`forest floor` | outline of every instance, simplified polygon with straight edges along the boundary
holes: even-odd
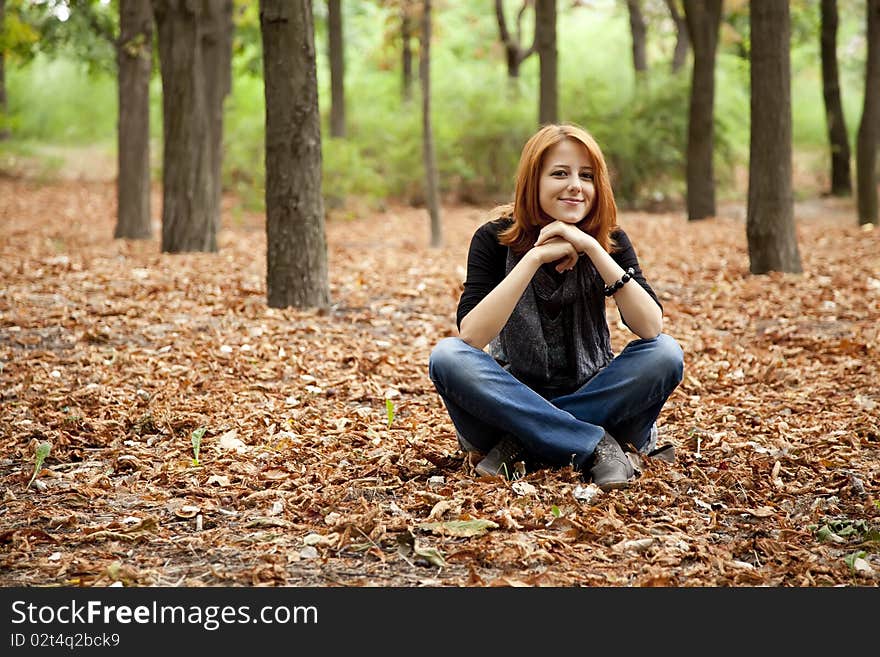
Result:
[[[685,349],[685,376],[660,417],[660,443],[675,445],[675,462],[649,459],[631,488],[602,494],[569,469],[537,471],[513,482],[475,478],[426,372],[430,349],[442,337],[455,335],[454,317],[470,234],[484,219],[484,209],[446,206],[443,213],[444,247],[431,250],[426,212],[408,207],[330,217],[327,226],[332,307],[326,312],[269,309],[266,304],[264,218],[226,207],[219,254],[160,254],[157,194],[153,198],[155,239],[141,241],[114,240],[115,185],[81,179],[49,183],[4,176],[0,188],[0,585],[49,586],[628,586],[878,586],[880,575],[880,232],[859,229],[851,201],[820,199],[796,206],[802,274],[749,275],[743,207],[726,206],[717,218],[689,224],[683,214],[622,213],[620,221],[636,245],[644,269],[665,307],[665,328]],[[609,304],[615,351],[629,339]],[[37,469],[36,449],[46,441],[52,448]],[[194,463],[193,431],[205,429]]]

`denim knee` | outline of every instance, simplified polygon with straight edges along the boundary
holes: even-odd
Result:
[[[435,346],[430,355],[429,360],[429,378],[436,383],[437,379],[442,377],[444,372],[448,372],[460,364],[462,350],[468,346],[460,338],[451,337],[443,339]]]
[[[651,367],[659,374],[663,376],[676,386],[682,381],[684,363],[683,350],[676,340],[669,335],[661,333],[654,340],[655,344],[651,352]]]

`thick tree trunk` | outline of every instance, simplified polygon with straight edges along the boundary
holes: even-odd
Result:
[[[404,102],[408,102],[412,100],[412,83],[413,79],[412,64],[412,52],[411,48],[412,28],[411,8],[412,0],[402,0],[401,11],[401,35],[402,45],[401,54],[402,88],[402,97]]]
[[[689,112],[686,175],[688,220],[693,221],[715,216],[716,211],[713,163],[714,143],[714,69],[722,4],[722,0],[685,0],[684,5],[690,39],[693,46],[694,56]]]
[[[163,96],[163,174],[162,252],[217,251],[217,233],[219,229],[219,207],[216,201],[215,163],[212,116],[206,84],[208,74],[204,64],[202,48],[204,9],[203,2],[183,0],[152,0],[158,34]]]
[[[114,233],[114,238],[147,239],[152,236],[150,202],[151,181],[150,164],[150,130],[149,123],[150,109],[149,88],[152,65],[153,17],[149,0],[120,0],[120,35],[117,45],[118,85],[118,110],[117,139],[118,163],[117,186],[117,221]]]
[[[536,0],[536,47],[540,60],[539,123],[543,125],[558,122],[558,66],[556,26],[556,0]]]
[[[629,20],[631,32],[631,43],[633,62],[637,82],[648,69],[647,61],[646,40],[646,24],[641,9],[640,0],[626,0],[629,16]]]
[[[422,20],[420,59],[419,67],[421,84],[423,149],[427,202],[430,218],[430,245],[435,248],[442,246],[442,236],[440,212],[438,173],[434,148],[431,114],[430,55],[431,27],[431,0],[424,0]]]
[[[263,49],[264,84],[266,115],[266,165],[267,299],[269,307],[326,307],[329,303],[329,292],[323,199],[321,194],[322,166],[320,121],[318,102],[314,29],[310,0],[260,0],[260,19]]]
[[[830,193],[835,196],[847,196],[851,195],[850,150],[844,114],[841,101],[836,47],[838,23],[837,0],[821,0],[821,51],[823,94],[826,111],[826,118],[831,159],[831,186]]]
[[[515,81],[519,76],[522,62],[535,52],[535,40],[528,49],[524,48],[521,41],[521,25],[524,13],[530,3],[524,1],[517,15],[517,32],[515,36],[509,31],[504,13],[503,0],[495,0],[495,10],[500,39],[505,49],[508,78]]]
[[[858,216],[860,224],[878,224],[878,205],[876,159],[877,142],[880,135],[880,99],[877,94],[880,87],[880,0],[867,0],[867,54],[865,78],[865,90],[862,115],[857,137],[857,194]]]
[[[790,20],[788,0],[758,0],[750,3],[751,51],[751,97],[750,110],[751,126],[749,180],[747,219],[747,237],[751,274],[762,274],[771,271],[802,272],[794,224],[792,186],[792,142],[790,56]]]
[[[690,47],[690,40],[688,34],[687,24],[683,16],[679,11],[677,0],[665,0],[671,16],[676,28],[676,41],[671,64],[671,69],[673,73],[679,72],[685,64],[688,51]]]
[[[10,132],[6,124],[8,107],[5,80],[5,56],[4,49],[0,47],[0,140],[6,139],[10,136]],[[5,0],[0,0],[0,31],[5,23]]]
[[[344,63],[344,45],[341,0],[328,0],[328,53],[330,65],[331,91],[330,124],[330,137],[344,137],[346,133],[345,118]]]

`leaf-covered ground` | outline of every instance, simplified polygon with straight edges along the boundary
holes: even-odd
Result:
[[[469,237],[484,216],[482,209],[447,207],[443,215],[446,247],[429,249],[427,214],[411,207],[331,218],[328,229],[332,308],[326,313],[268,309],[265,303],[265,236],[261,217],[226,208],[219,254],[160,255],[157,238],[144,242],[112,240],[116,204],[112,183],[74,181],[44,185],[8,177],[0,180],[0,576],[2,585],[133,586],[285,585],[290,586],[877,586],[880,581],[880,248],[880,232],[859,230],[850,202],[814,201],[796,209],[803,275],[749,276],[742,208],[731,207],[716,219],[690,224],[682,214],[621,216],[666,310],[666,329],[685,349],[685,379],[660,417],[661,442],[676,446],[675,463],[652,459],[631,489],[599,495],[570,470],[539,471],[513,482],[476,480],[425,370],[432,344],[453,332]],[[616,350],[628,339],[609,306]],[[37,447],[48,440],[52,449],[35,474]],[[194,465],[193,431],[205,428]]]

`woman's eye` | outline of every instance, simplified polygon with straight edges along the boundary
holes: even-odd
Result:
[[[586,173],[581,173],[581,178],[585,180],[593,180],[594,178],[594,174],[590,172]]]

